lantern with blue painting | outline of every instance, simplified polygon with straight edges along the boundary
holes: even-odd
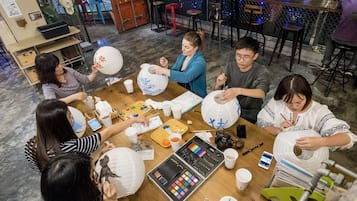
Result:
[[[164,75],[160,75],[156,74],[150,70],[153,65],[145,63],[140,66],[141,68],[137,78],[137,82],[139,87],[142,91],[144,95],[153,95],[151,96],[157,95],[163,92],[167,88],[168,82],[168,77]]]
[[[231,127],[238,119],[241,113],[241,109],[238,100],[235,98],[228,101],[223,99],[222,96],[223,90],[217,90],[208,94],[203,100],[201,106],[201,114],[204,121],[209,125],[215,129],[223,129]]]

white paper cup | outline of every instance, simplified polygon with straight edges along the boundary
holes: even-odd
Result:
[[[224,155],[224,163],[226,168],[229,169],[233,169],[236,163],[236,159],[237,160],[239,155],[237,151],[235,149],[231,148],[226,148],[228,149],[225,149],[223,153]]]
[[[250,171],[249,170],[244,168],[241,168],[237,170],[235,174],[236,176],[236,185],[238,190],[242,190],[246,189],[246,188],[252,179],[252,175]]]
[[[163,110],[164,116],[169,117],[171,114],[171,105],[169,101],[164,101],[162,106]]]
[[[173,150],[173,151],[177,151],[181,145],[182,137],[180,133],[174,133],[170,135],[169,138],[170,143]]]
[[[100,116],[100,119],[103,125],[108,128],[109,127],[113,124],[112,123],[111,114],[106,115]]]
[[[179,120],[181,119],[182,106],[179,104],[173,104],[171,107],[171,108],[173,115],[174,119]]]
[[[129,80],[125,80],[124,83],[125,87],[127,91],[127,93],[133,93],[134,91],[133,84],[133,80],[131,79],[127,79]]]
[[[137,137],[138,130],[134,127],[128,127],[125,131],[125,135],[127,136],[129,141],[133,144],[137,144],[138,140],[138,135]]]
[[[221,198],[220,201],[236,201],[238,200],[231,196],[225,196]]]

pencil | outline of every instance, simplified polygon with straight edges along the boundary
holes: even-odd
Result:
[[[262,141],[261,143],[256,145],[257,146],[252,147],[246,151],[242,153],[244,154],[241,154],[244,156],[245,155],[260,147],[264,144],[263,143]]]

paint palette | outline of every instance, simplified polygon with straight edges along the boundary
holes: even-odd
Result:
[[[148,112],[152,109],[151,106],[147,105],[146,105],[144,101],[138,101],[133,104],[123,109],[118,112],[119,117],[123,120],[127,120],[130,117],[135,117],[146,114]]]
[[[195,136],[187,142],[177,151],[172,154],[147,174],[150,180],[161,189],[170,200],[179,201],[184,201],[212,174],[224,161],[223,153],[219,150]]]
[[[186,125],[175,119],[170,119],[167,121],[161,126],[154,131],[152,132],[151,137],[154,141],[163,147],[170,147],[169,136],[173,133],[180,133],[181,135],[187,132],[188,128]]]

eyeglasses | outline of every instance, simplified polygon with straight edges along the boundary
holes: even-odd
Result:
[[[235,56],[238,61],[240,60],[247,61],[253,58],[253,56],[248,55],[244,55],[236,54]]]

